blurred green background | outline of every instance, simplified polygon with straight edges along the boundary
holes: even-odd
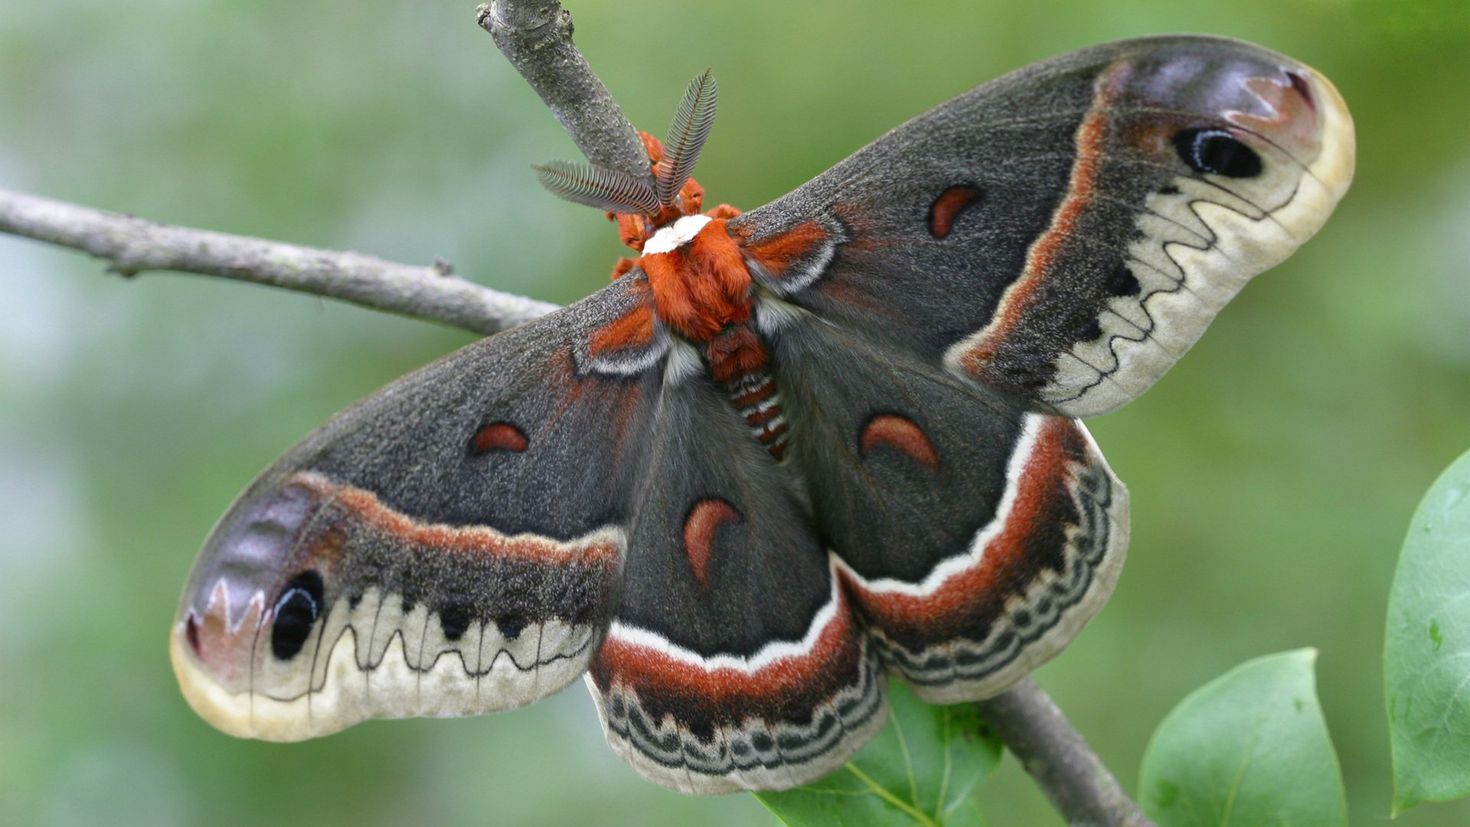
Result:
[[[1470,13],[1464,0],[1429,3],[1238,0],[1192,8],[1175,0],[1057,4],[1042,2],[592,2],[572,2],[580,46],[637,124],[662,132],[689,77],[711,66],[721,80],[721,114],[697,175],[715,200],[751,208],[784,192],[901,121],[996,74],[1055,53],[1118,37],[1173,31],[1215,32],[1254,40],[1313,64],[1335,80],[1354,112],[1360,136],[1357,184],[1317,240],[1239,297],[1187,359],[1141,401],[1091,426],[1134,498],[1131,558],[1111,606],[1040,679],[1130,789],[1150,730],[1186,692],[1252,656],[1305,645],[1320,646],[1319,689],[1346,778],[1354,823],[1384,822],[1391,800],[1380,661],[1384,607],[1397,550],[1416,499],[1470,440]],[[304,296],[183,275],[117,278],[82,256],[0,235],[0,824],[478,823],[483,824],[767,824],[772,818],[749,796],[691,799],[648,786],[609,753],[580,686],[524,711],[473,720],[371,723],[322,741],[286,746],[235,741],[208,728],[181,701],[166,661],[165,637],[196,546],[237,492],[273,457],[347,402],[471,339],[470,335]],[[473,2],[362,0],[356,3],[8,0],[0,8],[0,185],[174,222],[426,263],[439,254],[485,285],[564,302],[600,287],[620,247],[600,216],[541,193],[528,165],[577,155],[568,138],[473,22]],[[994,825],[1048,825],[1059,821],[1012,760],[978,792]],[[1465,804],[1422,807],[1399,819],[1404,825],[1466,825]]]

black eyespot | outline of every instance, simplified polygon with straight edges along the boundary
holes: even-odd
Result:
[[[1253,150],[1233,137],[1229,132],[1217,129],[1192,129],[1182,131],[1175,136],[1175,147],[1182,160],[1197,172],[1223,175],[1234,178],[1247,178],[1257,176],[1262,170],[1262,160]]]
[[[323,596],[323,580],[315,570],[307,570],[295,576],[285,585],[276,603],[271,633],[271,647],[273,655],[280,660],[289,660],[300,652],[321,612]]]
[[[451,642],[458,641],[468,629],[472,621],[470,608],[462,604],[452,604],[445,607],[438,612],[442,631],[445,639]]]
[[[1128,266],[1120,263],[1108,276],[1105,286],[1110,295],[1117,297],[1122,297],[1138,295],[1141,291],[1141,284]]]
[[[513,640],[519,637],[528,624],[528,618],[515,614],[507,614],[496,618],[495,622],[502,636],[508,640]]]

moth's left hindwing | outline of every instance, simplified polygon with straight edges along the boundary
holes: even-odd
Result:
[[[876,648],[863,629],[828,551],[815,531],[799,479],[775,463],[723,391],[701,373],[667,382],[656,403],[649,467],[636,504],[622,599],[605,642],[587,675],[610,745],[646,778],[686,793],[714,793],[748,789],[783,789],[811,781],[839,766],[880,727],[885,717],[884,679]]]
[[[666,342],[652,335],[618,349],[597,346],[608,320],[639,312],[644,290],[630,277],[567,309],[498,336],[482,340],[389,386],[340,415],[278,461],[235,504],[208,539],[187,586],[170,647],[176,671],[190,704],[211,723],[232,734],[289,741],[329,733],[370,717],[463,715],[512,708],[545,696],[580,676],[602,641],[614,605],[629,534],[629,506],[649,435],[648,405],[661,378]]]

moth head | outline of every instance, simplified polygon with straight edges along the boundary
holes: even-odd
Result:
[[[1112,113],[1114,139],[1145,168],[1153,167],[1156,191],[1173,201],[1154,206],[1168,217],[1191,223],[1183,211],[1192,208],[1219,236],[1248,231],[1245,223],[1216,226],[1199,208],[1210,203],[1253,224],[1233,254],[1246,257],[1255,272],[1275,264],[1319,228],[1347,188],[1353,175],[1355,150],[1353,123],[1340,94],[1321,73],[1283,56],[1242,42],[1195,38],[1177,48],[1155,47],[1108,66],[1099,81],[1099,94]]]
[[[707,70],[690,83],[672,121],[666,140],[660,141],[647,133],[640,133],[650,164],[649,174],[641,177],[595,165],[558,161],[535,167],[540,182],[552,193],[566,200],[594,207],[614,215],[636,217],[646,226],[646,234],[683,216],[698,214],[704,190],[690,177],[713,124],[717,101],[717,85],[711,71]]]
[[[319,502],[315,494],[305,486],[285,485],[256,498],[247,494],[221,523],[206,546],[184,593],[170,642],[171,659],[184,694],[196,711],[220,729],[239,735],[271,737],[242,714],[242,705],[255,695],[288,696],[303,691],[312,669],[302,667],[302,659],[308,659],[327,610],[332,534],[308,537]]]

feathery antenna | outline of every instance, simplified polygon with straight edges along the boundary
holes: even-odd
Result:
[[[552,193],[566,200],[614,213],[636,213],[652,215],[659,211],[659,200],[653,188],[646,182],[617,171],[590,165],[556,161],[534,168],[541,183]]]
[[[654,170],[656,199],[663,205],[673,205],[680,190],[691,175],[714,120],[717,100],[717,85],[710,69],[691,81],[676,113],[664,145],[664,155]]]

